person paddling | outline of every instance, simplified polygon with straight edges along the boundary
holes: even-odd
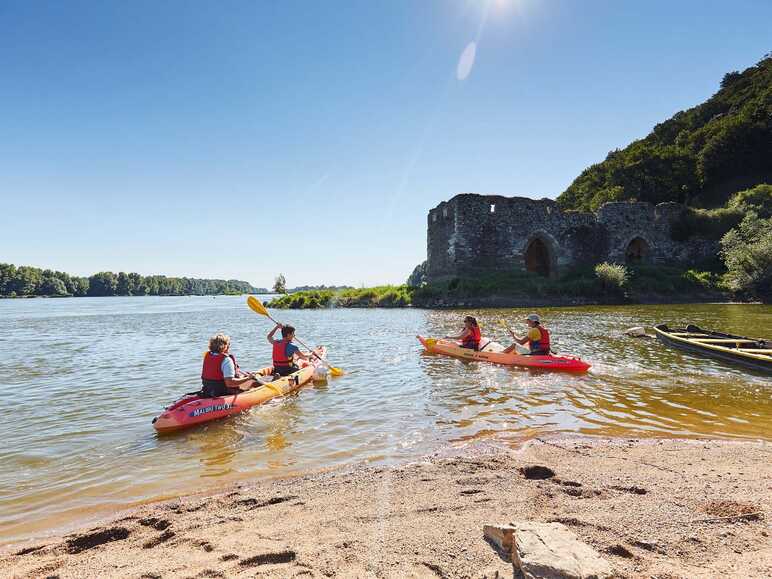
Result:
[[[445,339],[458,340],[461,342],[460,347],[472,349],[476,351],[478,350],[481,339],[481,330],[475,317],[467,316],[464,320],[464,329],[458,336],[446,336]]]
[[[295,334],[295,327],[288,325],[277,324],[267,335],[267,340],[273,345],[273,367],[274,373],[283,377],[299,370],[299,368],[294,361],[295,357],[302,359],[308,360],[309,356],[300,351],[296,345],[292,344]],[[278,340],[274,339],[274,334],[281,328],[282,339]]]
[[[516,351],[517,344],[523,345],[527,342],[529,346],[529,355],[545,355],[549,354],[551,350],[550,343],[550,334],[548,330],[541,325],[539,314],[531,313],[525,320],[528,326],[528,331],[526,335],[522,337],[517,336],[510,328],[509,331],[516,343],[511,345],[504,350],[504,354]]]
[[[204,356],[201,379],[202,379],[202,397],[212,398],[237,393],[254,385],[255,381],[253,375],[241,372],[235,357],[229,353],[230,337],[221,333],[209,338],[209,350]]]

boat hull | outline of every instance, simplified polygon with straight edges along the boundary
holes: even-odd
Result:
[[[766,373],[772,374],[772,357],[763,352],[772,352],[772,343],[768,340],[747,338],[747,337],[705,330],[691,324],[684,329],[670,328],[665,324],[653,326],[658,340],[663,343],[673,347]]]
[[[586,372],[591,365],[575,356],[535,355],[523,355],[512,352],[506,353],[499,351],[485,351],[486,344],[481,352],[461,347],[454,341],[433,339],[417,336],[418,339],[427,351],[437,354],[445,355],[467,360],[482,361],[503,365],[568,372]]]

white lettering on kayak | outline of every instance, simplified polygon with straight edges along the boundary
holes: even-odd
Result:
[[[220,404],[208,406],[203,408],[199,408],[190,413],[189,417],[195,417],[212,412],[227,410],[234,407],[234,404],[224,403],[225,404]]]

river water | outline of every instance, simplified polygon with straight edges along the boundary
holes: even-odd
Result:
[[[210,335],[223,329],[233,337],[232,350],[247,370],[269,364],[270,351],[264,336],[272,325],[249,310],[243,297],[140,297],[12,300],[0,300],[0,441],[0,543],[15,542],[45,534],[146,500],[217,487],[241,478],[278,476],[361,461],[392,461],[416,458],[442,446],[491,437],[515,444],[534,436],[556,432],[629,437],[710,437],[772,440],[772,384],[768,377],[677,351],[653,341],[622,336],[625,327],[665,322],[675,326],[691,323],[746,335],[772,337],[772,307],[760,305],[702,305],[595,307],[540,309],[558,352],[575,353],[594,364],[589,374],[580,376],[502,367],[422,354],[415,334],[436,336],[459,331],[464,311],[342,309],[275,312],[276,317],[296,326],[304,342],[328,345],[330,362],[346,370],[346,375],[256,408],[245,414],[173,436],[157,437],[150,420],[179,394],[198,389],[201,357]],[[486,334],[504,340],[503,320],[522,330],[525,309],[474,310]]]

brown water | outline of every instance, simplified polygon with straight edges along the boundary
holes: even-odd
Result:
[[[464,312],[413,310],[334,310],[277,312],[279,318],[295,324],[303,341],[327,344],[331,362],[346,369],[346,376],[252,410],[244,415],[171,437],[157,438],[150,420],[179,394],[197,389],[201,355],[210,334],[222,329],[233,335],[233,350],[247,369],[267,365],[270,355],[264,335],[270,328],[266,320],[248,311],[243,298],[85,298],[50,300],[0,300],[0,412],[0,441],[0,544],[44,534],[145,500],[219,486],[239,478],[277,476],[360,461],[410,460],[446,444],[494,437],[515,443],[540,434],[562,432],[609,436],[716,437],[772,440],[772,391],[771,378],[668,348],[654,341],[623,337],[625,327],[665,322],[675,325],[691,323],[747,335],[772,337],[772,307],[756,305],[689,305],[540,309],[553,333],[556,351],[579,354],[594,365],[588,374],[580,376],[493,366],[422,354],[414,335],[441,335],[458,330]],[[485,333],[504,339],[499,319],[521,326],[526,310],[477,310]]]

